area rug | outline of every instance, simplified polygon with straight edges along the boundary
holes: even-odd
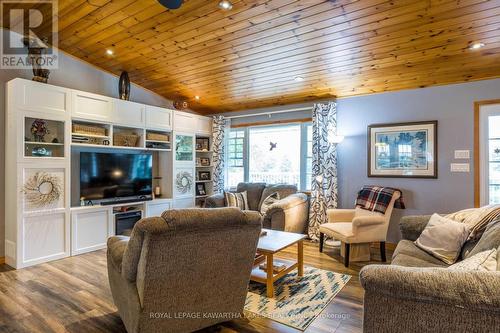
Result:
[[[303,277],[297,277],[297,271],[291,272],[275,282],[275,297],[272,299],[266,297],[266,286],[260,283],[252,282],[250,284],[245,305],[246,316],[251,318],[257,316],[262,316],[303,331],[308,327],[347,283],[351,277],[350,275],[342,274],[310,267],[305,267]]]

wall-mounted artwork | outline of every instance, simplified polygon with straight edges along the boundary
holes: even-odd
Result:
[[[176,176],[175,183],[175,185],[177,193],[181,195],[189,193],[191,191],[193,183],[193,176],[190,172],[186,171],[179,171]]]
[[[60,174],[39,171],[32,174],[28,174],[23,187],[22,190],[25,196],[26,204],[31,207],[36,208],[55,208],[63,196],[63,181]]]
[[[423,122],[400,123],[388,124],[378,124],[368,126],[368,177],[390,177],[425,178],[437,178],[437,121],[427,121]]]

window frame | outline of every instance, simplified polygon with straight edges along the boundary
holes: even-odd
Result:
[[[489,131],[489,117],[496,116],[500,116],[500,107],[495,107],[494,103],[491,108],[485,105],[479,116],[479,131],[480,135],[479,140],[480,145],[479,154],[479,177],[480,181],[479,200],[480,206],[490,205],[490,171],[489,169],[491,164],[489,150],[489,144],[491,139]]]
[[[305,121],[297,122],[293,121],[279,124],[255,125],[243,127],[234,127],[230,128],[229,132],[238,131],[244,131],[243,150],[243,154],[244,182],[249,182],[249,177],[250,173],[249,166],[249,143],[249,134],[251,129],[264,127],[269,128],[275,127],[276,128],[294,125],[299,125],[300,131],[300,149],[299,156],[300,160],[299,164],[300,180],[298,185],[300,191],[304,191],[306,192],[310,191],[311,184],[307,184],[307,160],[309,156],[307,156],[307,130],[308,126],[312,126],[312,121]],[[229,170],[229,160],[227,163],[227,167]],[[234,185],[229,188],[234,190]],[[228,161],[229,159],[229,153],[228,155]]]
[[[246,174],[247,173],[248,165],[247,151],[248,146],[247,137],[248,133],[245,128],[230,128],[229,132],[243,132],[243,159],[242,157],[243,164],[242,166],[234,167],[235,168],[239,168],[243,167],[244,180],[243,181],[248,178]],[[227,153],[227,158],[225,171],[226,179],[228,179],[230,165],[229,164],[230,157],[229,148],[229,144],[230,143],[226,142],[227,144],[226,155]],[[229,133],[228,140],[232,140]],[[230,189],[232,189],[236,186],[231,186]]]

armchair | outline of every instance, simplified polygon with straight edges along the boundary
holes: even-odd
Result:
[[[370,243],[375,242],[380,242],[381,259],[384,263],[386,261],[385,244],[387,232],[395,201],[402,195],[398,192],[395,192],[384,214],[370,211],[359,208],[351,209],[331,209],[327,210],[327,214],[329,222],[320,226],[320,252],[323,252],[323,246],[325,234],[329,237],[331,237],[341,241],[341,254],[344,258],[344,263],[345,267],[349,267],[349,261],[370,261]]]
[[[227,317],[214,315],[223,313],[229,316],[239,316],[243,311],[249,280],[261,227],[261,217],[255,212],[243,212],[235,208],[224,208],[211,210],[198,209],[170,210],[163,213],[161,217],[144,218],[135,225],[130,238],[122,236],[111,237],[108,241],[108,273],[112,296],[128,333],[149,332],[190,332],[225,321]],[[186,319],[175,315],[184,313],[200,315]]]
[[[260,212],[261,205],[265,198],[275,192],[279,193],[281,199],[270,206],[263,217],[263,228],[299,233],[304,233],[307,225],[309,210],[309,199],[307,195],[303,193],[297,193],[296,186],[283,184],[275,185],[267,185],[264,183],[239,183],[236,190],[238,192],[247,191],[248,202],[250,210]],[[225,206],[224,196],[223,192],[209,197],[205,200],[205,208],[216,208]]]

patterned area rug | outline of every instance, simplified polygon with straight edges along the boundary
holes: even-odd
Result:
[[[275,282],[275,298],[271,299],[266,297],[266,288],[264,284],[252,282],[250,284],[245,305],[246,315],[249,317],[262,316],[276,321],[300,330],[304,331],[323,310],[347,283],[351,277],[350,275],[342,274],[310,267],[305,267],[303,277],[298,277],[296,270],[286,275]]]

